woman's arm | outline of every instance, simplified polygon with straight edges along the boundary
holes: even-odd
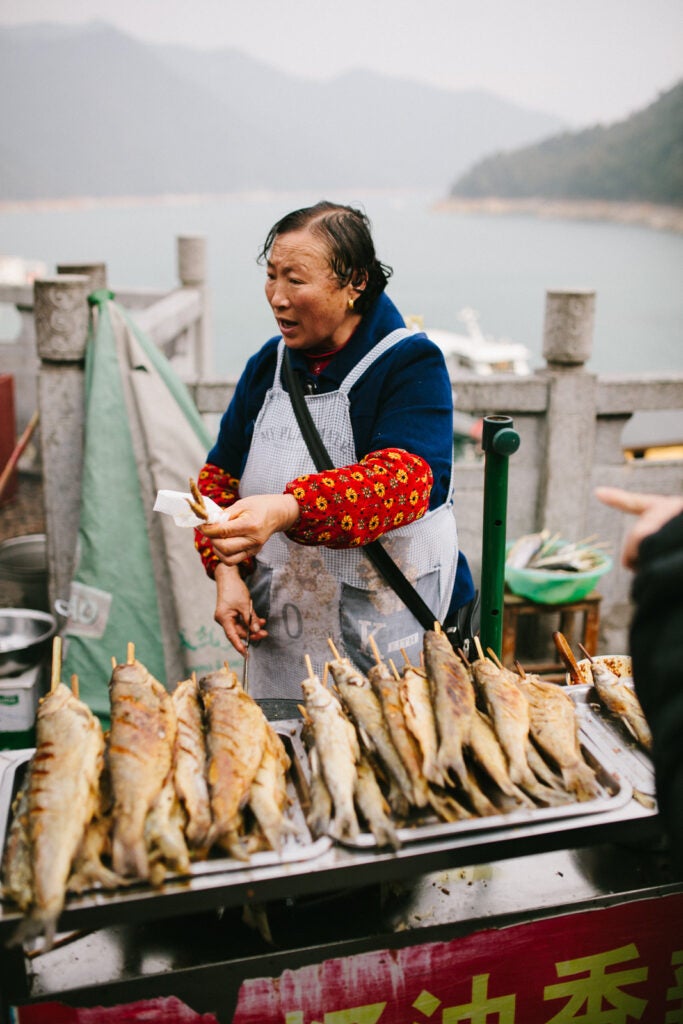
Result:
[[[432,482],[431,469],[424,460],[403,450],[394,448],[370,453],[357,464],[320,473],[301,476],[287,484],[284,492],[296,498],[300,517],[286,533],[290,539],[305,545],[321,545],[332,548],[347,548],[366,544],[397,528],[421,518],[428,509]]]

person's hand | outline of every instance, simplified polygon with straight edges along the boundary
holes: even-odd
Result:
[[[246,638],[257,641],[267,636],[267,631],[263,628],[266,620],[256,615],[253,608],[250,594],[236,567],[221,565],[216,566],[215,579],[217,590],[216,605],[214,619],[223,629],[227,638],[238,653],[244,656],[246,652]]]
[[[628,533],[623,544],[621,557],[623,565],[631,570],[637,566],[640,543],[645,537],[657,531],[673,517],[683,511],[683,497],[643,493],[635,493],[612,487],[598,487],[594,492],[598,500],[611,507],[639,517]]]
[[[222,564],[234,566],[249,557],[257,554],[266,542],[274,533],[290,529],[296,522],[299,516],[299,507],[295,497],[287,494],[256,495],[238,500],[229,508],[229,516],[215,523],[205,523],[198,527],[199,531],[212,540],[215,553]]]

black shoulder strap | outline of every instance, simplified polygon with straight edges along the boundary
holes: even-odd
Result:
[[[437,620],[433,613],[378,540],[364,546],[363,550],[377,570],[394,590],[420,623],[425,630],[432,630]],[[319,472],[335,468],[314,423],[307,405],[299,377],[292,369],[289,358],[289,350],[285,348],[283,359],[283,375],[301,432],[316,467]]]

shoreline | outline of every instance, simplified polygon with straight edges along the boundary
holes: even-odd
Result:
[[[523,215],[549,219],[565,219],[599,221],[648,227],[652,229],[683,233],[683,207],[647,203],[539,198],[517,198],[495,197],[469,198],[450,197],[434,204],[434,211],[443,213],[499,215]]]
[[[663,205],[653,203],[541,198],[512,198],[491,196],[481,198],[449,197],[428,200],[426,189],[391,189],[363,189],[363,193],[399,196],[420,194],[424,196],[431,209],[436,213],[477,214],[495,216],[520,215],[551,219],[566,219],[611,222],[679,233],[683,233],[683,206]],[[260,189],[221,193],[168,193],[148,195],[71,196],[34,199],[12,199],[0,200],[0,213],[49,212],[151,206],[182,206],[199,205],[207,202],[238,201],[249,203],[272,200],[280,196],[306,194],[293,191],[278,192],[273,190]]]

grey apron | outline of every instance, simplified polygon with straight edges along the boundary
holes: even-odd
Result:
[[[364,672],[374,661],[369,640],[372,635],[384,659],[392,657],[402,664],[401,649],[418,664],[424,631],[415,618],[372,566],[360,547],[341,550],[297,544],[280,532],[269,539],[256,558],[255,570],[247,579],[256,612],[265,619],[268,638],[250,647],[249,664],[250,693],[257,698],[302,699],[301,680],[307,675],[304,656],[308,654],[318,674],[332,655],[328,638]],[[256,421],[248,457],[240,483],[240,495],[280,494],[291,479],[316,471],[280,377],[284,345],[281,340],[273,382]],[[382,536],[382,544],[441,621],[447,611],[455,578],[458,548],[451,488],[447,502],[415,522]],[[335,466],[346,466],[358,462],[349,411],[349,390],[380,355],[411,333],[401,328],[386,336],[354,367],[335,392],[305,396],[311,415]]]

